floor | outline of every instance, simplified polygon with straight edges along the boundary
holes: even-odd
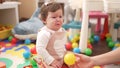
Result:
[[[109,49],[105,40],[104,41],[100,41],[98,43],[95,43],[93,44],[93,53],[92,53],[92,56],[99,55],[111,51],[111,49],[110,48]],[[19,46],[15,47],[15,48],[11,49],[11,51],[9,50],[9,51],[6,51],[7,53],[13,52],[14,51],[14,55],[17,55],[18,56],[17,52],[15,51],[15,49],[21,48],[21,47],[26,46],[26,45],[23,44],[23,45],[22,45],[18,47]],[[120,68],[120,65],[115,65],[115,64],[105,65],[104,68]],[[5,54],[4,53],[0,55],[0,58],[6,56],[6,59],[7,57],[12,57],[13,59],[16,59],[16,57],[13,57],[11,55],[8,55],[8,54],[7,55]],[[92,25],[92,29],[94,29],[95,25],[96,25],[96,20],[93,19],[93,20],[90,20],[91,23]],[[20,60],[20,59],[15,60],[15,63],[17,61],[21,62],[21,63],[25,63],[23,62],[24,59],[22,59]],[[22,58],[20,56],[22,56],[22,53],[20,53],[20,55],[19,58]],[[31,46],[27,46],[28,48],[31,48],[32,47],[32,45]],[[23,52],[24,49],[19,50],[21,52],[22,51]],[[13,68],[14,67],[14,64],[10,67]],[[102,22],[102,26],[104,23]],[[19,67],[16,67],[16,68],[19,68]],[[104,21],[104,20],[103,20]],[[94,32],[94,31],[93,32]],[[22,60],[22,61],[21,60]],[[13,61],[14,62],[14,61]],[[18,63],[19,64],[19,63]]]
[[[93,52],[92,56],[103,54],[108,52],[112,50],[109,48],[108,47],[106,41],[105,40],[103,41],[99,41],[98,43],[94,43],[93,46]],[[105,65],[104,68],[120,68],[120,64],[111,64],[109,65]],[[94,32],[94,28],[96,24],[97,20],[93,19],[90,20],[90,21],[92,25],[92,29],[93,31],[91,32]],[[101,25],[103,26],[104,22],[104,19],[102,19],[102,21]],[[101,31],[102,29],[104,27],[101,27]],[[117,40],[120,42],[120,39]]]

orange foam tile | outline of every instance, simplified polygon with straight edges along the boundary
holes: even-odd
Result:
[[[0,62],[0,68],[6,68],[6,64],[2,62]]]

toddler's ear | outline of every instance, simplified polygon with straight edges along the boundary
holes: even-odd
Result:
[[[46,21],[42,20],[44,25],[45,23],[46,25]]]
[[[46,25],[46,20],[42,19],[41,19],[44,25],[45,23]]]
[[[38,16],[43,23],[44,25],[46,23],[45,19],[43,19],[41,18],[41,14],[38,15]]]

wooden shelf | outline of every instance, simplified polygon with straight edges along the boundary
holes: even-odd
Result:
[[[17,2],[5,2],[1,4],[0,5],[0,24],[9,24],[7,25],[11,24],[9,25],[14,25],[19,22],[18,11],[18,5],[21,3]]]

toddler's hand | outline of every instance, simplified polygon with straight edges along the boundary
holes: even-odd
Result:
[[[59,61],[55,60],[50,64],[50,65],[54,67],[55,68],[61,68],[62,66],[62,65]]]

